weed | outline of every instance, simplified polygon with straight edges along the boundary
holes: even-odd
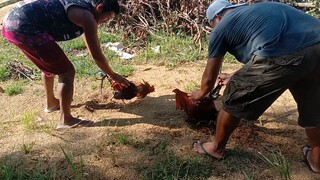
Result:
[[[62,153],[63,151],[64,156],[71,168],[71,169],[73,172],[75,176],[75,179],[77,180],[84,179],[83,161],[82,156],[81,158],[80,165],[80,169],[77,168],[74,162],[70,157],[64,150],[61,146]]]
[[[76,74],[77,77],[85,77],[96,72],[99,69],[89,57],[70,57],[70,59],[73,63],[74,66],[77,73]]]
[[[10,74],[9,70],[8,69],[5,65],[0,65],[0,81],[4,81],[8,79]]]
[[[81,39],[83,38],[77,38],[73,39],[69,41],[65,41],[59,42],[60,47],[65,51],[63,52],[71,52],[75,50],[81,50],[86,48],[86,47],[83,40]]]
[[[0,166],[0,179],[12,180],[18,177],[15,176],[16,173],[15,170],[16,168],[12,165],[14,164],[4,164]]]
[[[224,63],[233,63],[231,62],[236,61],[234,56],[229,53],[226,53],[225,57],[224,55]]]
[[[260,152],[257,152],[262,156],[262,160],[266,163],[276,171],[278,172],[282,179],[290,180],[291,179],[290,174],[289,164],[285,157],[280,153],[282,152],[272,152],[271,157],[269,158],[264,155]]]
[[[16,81],[13,82],[5,87],[4,90],[5,90],[5,94],[10,95],[8,96],[18,95],[16,94],[21,94],[24,90],[24,89],[21,83],[20,83]]]
[[[145,139],[141,141],[135,140],[134,142],[134,139],[131,143],[132,146],[137,149],[145,149],[150,143],[150,139]]]
[[[153,35],[148,39],[147,45],[146,49],[142,52],[138,54],[138,56],[134,59],[140,62],[148,63],[151,62],[156,64],[163,63],[169,67],[174,67],[179,64],[186,62],[194,61],[202,59],[206,56],[206,53],[201,53],[192,39],[192,38],[179,34],[167,33],[163,32],[159,32],[159,34]],[[156,46],[160,47],[160,53],[153,50]]]
[[[133,74],[134,68],[130,65],[120,65],[116,64],[118,65],[113,66],[113,69],[120,74],[124,76],[129,76]]]
[[[35,142],[31,142],[33,143],[26,143],[28,144],[24,143],[23,142],[21,149],[24,153],[25,154],[30,154],[32,151],[35,144]]]
[[[98,30],[98,36],[101,44],[102,43],[113,42],[117,42],[121,41],[121,37],[122,33],[121,31],[115,34],[116,33],[110,33],[105,30],[108,28],[108,25],[105,24],[101,26],[100,27]]]
[[[36,127],[36,113],[33,111],[24,111],[22,114],[21,120],[22,124],[23,125],[25,129],[29,130],[36,129],[37,125]]]
[[[199,83],[197,82],[192,81],[183,89],[187,92],[191,92],[195,90],[196,89],[200,88]]]
[[[166,152],[168,144],[168,142],[164,140],[160,140],[160,141],[156,143],[156,145],[152,147],[150,151],[151,155],[156,155],[160,154],[164,152]]]
[[[113,135],[115,136],[116,142],[117,144],[122,145],[128,144],[130,140],[130,136],[128,134],[121,133]]]
[[[243,172],[243,173],[247,180],[253,180],[254,179],[252,174],[249,174],[244,171]]]
[[[155,162],[149,167],[140,167],[145,169],[141,171],[144,179],[193,179],[208,178],[212,172],[213,167],[212,169],[209,157],[205,159],[203,158],[184,159],[175,155],[172,151],[167,151],[159,157],[159,161]]]
[[[110,145],[108,149],[110,153],[111,157],[111,164],[115,167],[119,166],[117,164],[117,160],[118,158],[115,152],[115,148],[114,145]]]
[[[228,151],[226,156],[227,158],[221,161],[221,164],[223,164],[226,170],[225,169],[225,174],[230,174],[234,172],[244,173],[243,174],[248,178],[246,179],[250,179],[250,174],[252,174],[256,167],[252,165],[258,162],[259,158],[257,158],[250,153],[247,152],[243,150],[244,149],[240,146],[235,146],[233,150],[232,151]]]
[[[0,179],[12,180],[19,179],[26,179],[25,176],[26,168],[27,167],[23,166],[24,162],[21,158],[18,158],[11,154],[7,154],[9,155],[4,156],[4,159],[1,158],[0,165]]]

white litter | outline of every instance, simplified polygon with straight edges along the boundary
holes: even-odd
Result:
[[[156,53],[160,53],[161,51],[161,47],[162,46],[158,45],[152,48],[151,49]]]
[[[120,57],[120,58],[125,59],[130,59],[134,57],[135,56],[134,54],[130,54],[126,52],[123,51],[123,46],[121,42],[117,42],[113,43],[109,42],[101,45],[104,47],[117,53]]]

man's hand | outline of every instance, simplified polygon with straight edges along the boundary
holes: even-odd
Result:
[[[193,101],[197,101],[201,99],[203,96],[200,89],[198,90],[193,91],[191,94],[188,94],[189,98]]]
[[[225,85],[229,82],[230,78],[232,75],[233,74],[222,73],[218,75],[217,80],[219,85]]]

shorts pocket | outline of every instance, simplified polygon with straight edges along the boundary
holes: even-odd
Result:
[[[232,107],[239,110],[243,110],[246,106],[251,101],[252,97],[252,93],[256,90],[257,86],[257,85],[251,82],[245,82],[241,81],[241,82],[234,79],[234,80],[229,82],[229,86],[226,90],[224,94],[224,101],[225,105],[230,106],[234,106]]]
[[[299,65],[301,64],[304,57],[303,55],[299,54],[288,54],[290,55],[285,55],[280,57],[270,58],[268,59],[270,60],[276,64],[285,66],[290,65]]]

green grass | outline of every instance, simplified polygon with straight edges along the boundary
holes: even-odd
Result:
[[[0,81],[4,81],[8,79],[9,79],[9,77],[10,73],[7,66],[3,64],[1,64],[0,67]]]
[[[22,113],[21,122],[22,124],[25,129],[29,131],[31,130],[36,129],[37,125],[36,124],[36,113],[33,111],[25,111]]]
[[[188,85],[187,86],[183,88],[186,92],[191,92],[195,90],[200,88],[200,86],[199,82],[190,81]]]
[[[35,142],[31,142],[33,143],[23,143],[21,147],[21,149],[24,153],[25,154],[30,154],[32,151],[35,144]]]
[[[104,55],[108,60],[111,67],[115,72],[128,77],[134,73],[133,65],[138,64],[146,64],[144,63],[159,65],[164,65],[169,68],[173,68],[184,63],[191,62],[195,62],[201,60],[206,59],[207,55],[207,44],[208,42],[207,37],[202,40],[201,49],[199,44],[195,43],[192,38],[179,33],[175,34],[173,33],[157,32],[156,34],[148,36],[146,42],[146,46],[141,48],[134,58],[129,60],[120,59],[120,57],[114,52],[105,48],[103,48]],[[91,76],[99,69],[86,48],[81,36],[77,38],[69,41],[59,42],[59,44],[75,67],[76,71],[76,75],[78,78]],[[2,45],[0,52],[0,64],[3,66],[12,60],[17,59],[27,66],[37,69],[35,65],[33,65],[31,61],[26,58],[20,50],[11,43],[9,43],[2,37],[0,37],[0,41]],[[110,33],[106,31],[107,26],[101,26],[98,32],[100,43],[103,44],[109,42],[122,42],[126,48],[131,48],[132,44],[135,44],[135,38],[130,37],[123,41],[121,39],[122,33],[121,31],[115,34]],[[8,76],[8,73],[5,68],[0,66],[0,81],[7,80]],[[231,55],[227,54],[225,61],[228,62],[234,59]],[[161,47],[159,54],[152,49],[157,46]]]
[[[18,179],[22,179],[23,175],[20,175],[22,174],[17,172],[17,166],[16,168],[13,164],[9,163],[7,164],[2,164],[0,167],[0,179],[11,180]]]
[[[116,143],[120,145],[124,145],[129,143],[130,139],[130,135],[124,133],[120,133],[115,135]]]
[[[142,175],[143,179],[164,179],[168,180],[172,179],[204,179],[209,177],[213,169],[211,163],[211,159],[207,157],[184,158],[177,155],[169,148],[169,144],[166,140],[161,140],[157,143],[151,149],[151,154],[149,155],[155,156],[156,161],[152,162],[151,166],[147,167],[140,165],[138,169]]]
[[[21,82],[17,81],[14,81],[12,82],[6,86],[4,88],[5,94],[7,94],[9,96],[18,95],[16,94],[21,94],[24,90],[24,88]]]
[[[62,153],[63,151],[64,156],[70,167],[74,175],[74,179],[79,180],[85,179],[84,178],[84,173],[83,164],[83,160],[81,157],[80,166],[79,164],[80,168],[79,166],[78,168],[74,162],[73,158],[65,152],[63,148],[61,146]]]
[[[206,58],[206,51],[199,51],[199,48],[197,44],[195,44],[191,37],[185,36],[181,34],[172,34],[160,33],[155,36],[151,35],[147,41],[147,45],[143,52],[140,53],[135,59],[137,62],[159,64],[164,64],[169,67],[174,67],[180,64],[187,62],[195,61]],[[154,52],[153,48],[160,45],[160,53]],[[206,49],[205,47],[202,49]]]
[[[254,170],[251,166],[250,168],[251,161],[253,161],[254,160],[251,154],[248,153],[244,151],[241,147],[237,146],[232,151],[227,154],[228,157],[224,160],[222,160],[222,164],[225,166],[227,175],[228,174],[230,174],[234,172],[244,172],[244,174],[249,174],[251,173],[247,171]],[[231,158],[228,158],[229,157]]]
[[[271,154],[267,155],[263,155],[263,154],[259,152],[263,161],[267,164],[279,174],[282,179],[289,180],[291,179],[290,173],[290,169],[289,164],[287,160],[283,154],[282,155],[280,151],[278,152],[271,152]]]
[[[1,36],[0,37],[0,42],[1,46],[0,51],[0,64],[2,65],[6,65],[12,61],[14,60],[18,60],[22,62],[24,64],[32,68],[37,69],[37,68],[31,61],[27,59],[21,51],[21,50],[11,43],[10,43],[5,39]]]
[[[172,152],[169,151],[162,155],[160,159],[152,164],[151,167],[143,167],[142,173],[143,179],[149,180],[152,179],[164,179],[168,180],[172,179],[205,179],[209,177],[213,169],[210,162],[211,160],[208,158],[182,158],[177,156]]]
[[[121,132],[116,132],[112,133],[105,134],[105,142],[98,143],[104,147],[98,147],[98,151],[97,157],[105,156],[103,152],[107,148],[107,153],[110,159],[110,163],[115,167],[119,167],[118,162],[121,157],[122,152],[118,152],[118,147],[123,146],[130,146],[142,152],[146,152],[148,157],[153,157],[150,159],[154,159],[150,166],[146,166],[142,163],[136,165],[136,169],[142,177],[142,179],[194,179],[205,178],[209,177],[212,172],[211,158],[201,156],[195,157],[184,158],[177,155],[171,150],[172,146],[167,140],[160,140],[152,143],[150,139],[138,139],[133,137],[129,134]]]
[[[17,156],[13,154],[8,154],[0,163],[0,179],[7,180],[34,180],[53,179],[57,179],[57,172],[56,174],[54,164],[51,168],[46,168],[44,165],[44,160],[40,158],[34,158],[33,160],[34,164],[26,164],[26,159],[22,156]]]

